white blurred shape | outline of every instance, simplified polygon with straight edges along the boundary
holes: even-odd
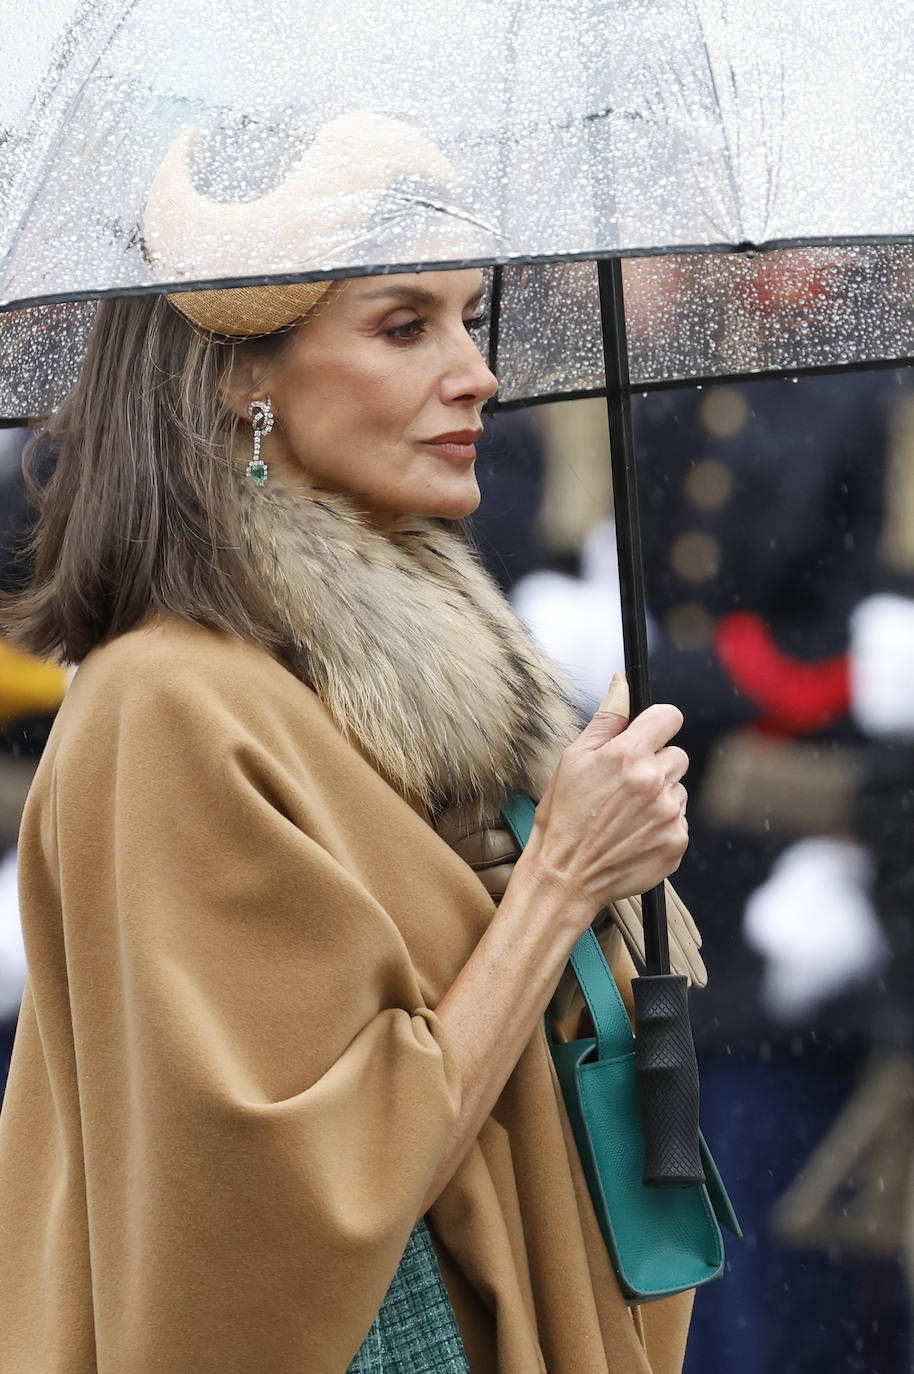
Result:
[[[749,897],[743,918],[746,941],[766,960],[761,995],[771,1014],[788,1022],[806,1015],[825,999],[838,994],[877,971],[887,961],[888,947],[869,898],[873,866],[867,850],[852,841],[816,837],[795,843],[778,858],[767,881]]]
[[[614,525],[609,521],[593,526],[582,549],[581,577],[545,570],[530,573],[515,586],[512,597],[516,611],[541,647],[566,674],[582,708],[593,711],[605,695],[613,673],[624,666],[619,586]]]
[[[914,600],[896,594],[882,593],[867,598],[857,606],[850,620],[850,646],[851,704],[854,718],[864,732],[877,738],[914,738]]]

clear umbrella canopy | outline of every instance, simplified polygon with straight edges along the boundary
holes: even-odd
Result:
[[[47,1],[27,16],[4,0],[4,75],[0,103],[0,416],[38,414],[60,399],[76,375],[96,300],[104,295],[214,284],[311,279],[424,265],[503,264],[496,341],[502,403],[598,390],[603,382],[595,258],[624,255],[632,372],[636,383],[914,357],[914,174],[909,117],[914,95],[914,2],[862,10],[856,0],[615,0],[340,0],[332,5],[200,0],[190,7],[156,0]]]

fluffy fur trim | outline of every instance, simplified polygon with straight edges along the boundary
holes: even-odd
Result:
[[[240,505],[242,538],[261,586],[268,590],[293,667],[318,693],[345,735],[357,741],[372,762],[402,794],[424,805],[434,815],[452,804],[472,802],[491,807],[512,787],[542,796],[562,749],[580,728],[562,685],[464,539],[451,528],[430,519],[405,519],[387,536],[364,520],[345,497],[315,490],[307,495],[245,483]]]

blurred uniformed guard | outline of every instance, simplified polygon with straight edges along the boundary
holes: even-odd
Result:
[[[653,394],[637,401],[636,430],[648,605],[658,626],[652,650],[655,697],[681,705],[687,723],[681,740],[690,755],[690,847],[676,880],[704,935],[710,986],[690,1002],[702,1066],[702,1117],[733,1190],[750,1242],[733,1253],[730,1280],[698,1295],[686,1373],[841,1374],[871,1368],[890,1374],[906,1369],[903,1290],[892,1267],[843,1265],[820,1254],[779,1249],[768,1232],[768,1214],[848,1095],[869,1036],[874,990],[810,995],[806,1012],[786,1023],[764,1001],[764,968],[742,934],[743,907],[785,845],[803,835],[841,831],[849,822],[861,737],[849,716],[848,625],[853,607],[875,587],[888,424],[909,375],[880,372],[749,383]]]

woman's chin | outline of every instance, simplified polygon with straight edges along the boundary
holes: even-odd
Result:
[[[459,520],[469,517],[479,508],[481,497],[478,488],[475,496],[460,503],[455,502],[447,509],[441,509],[435,513],[437,518]]]
[[[467,517],[477,510],[481,500],[481,494],[474,475],[467,482],[444,489],[425,493],[422,499],[416,501],[408,514],[429,518],[459,520]]]
[[[410,491],[406,486],[402,491],[385,493],[382,500],[374,493],[352,493],[371,520],[382,528],[388,529],[400,520],[412,518],[427,518],[461,520],[475,512],[481,502],[481,494],[474,473],[470,472],[461,480],[428,485],[421,491]]]

